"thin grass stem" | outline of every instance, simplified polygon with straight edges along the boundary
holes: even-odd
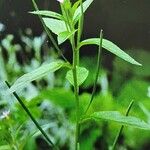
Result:
[[[54,144],[52,141],[45,132],[40,126],[39,124],[34,117],[27,107],[25,105],[21,99],[17,94],[16,92],[13,92],[14,97],[16,98],[22,107],[28,115],[39,130],[45,138],[49,144],[51,146],[53,146],[51,147],[55,150],[59,150],[58,149]],[[10,84],[6,81],[5,80],[6,85],[10,88]]]
[[[96,87],[97,83],[100,70],[100,62],[102,47],[103,34],[103,30],[101,30],[100,33],[100,40],[98,54],[97,62],[97,66],[96,69],[97,67],[96,71],[96,75],[93,88],[91,98],[89,103],[85,111],[84,115],[86,115],[86,114],[88,111],[93,101],[95,95],[96,89]]]
[[[112,146],[111,149],[111,150],[115,150],[115,148],[117,144],[119,138],[124,128],[124,126],[122,125],[117,134],[114,141]],[[126,114],[124,115],[128,116],[131,109],[134,103],[134,101],[132,100],[129,105],[126,111]]]

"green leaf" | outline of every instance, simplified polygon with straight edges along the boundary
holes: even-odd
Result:
[[[76,10],[74,14],[73,19],[75,23],[78,21],[82,14],[81,10],[81,6],[79,6]],[[90,6],[93,1],[94,0],[86,0],[83,4],[83,12],[85,12],[89,6]]]
[[[29,12],[32,14],[44,16],[50,17],[62,20],[63,18],[64,17],[60,14],[52,11],[43,10],[39,10],[41,11],[35,11]]]
[[[59,69],[64,65],[66,64],[63,61],[59,60],[58,61],[47,64],[44,64],[38,68],[34,70],[29,73],[25,74],[16,80],[16,82],[12,85],[10,89],[10,93],[12,93],[25,87],[31,82],[40,78],[41,78],[51,72],[54,72]]]
[[[88,128],[91,129],[87,131],[87,128],[86,128],[82,131],[84,131],[82,134],[82,136],[80,140],[81,141],[80,146],[80,150],[93,150],[93,148],[98,138],[102,136],[102,131],[99,130],[99,128],[95,128],[91,126],[93,125],[89,126],[88,124]],[[86,129],[86,133],[85,131]]]
[[[66,41],[66,40],[73,34],[67,31],[64,32],[61,32],[58,36],[57,38],[58,42],[59,45]]]
[[[42,101],[46,99],[47,100],[51,101],[52,102],[56,105],[62,107],[62,108],[71,110],[75,107],[74,94],[71,90],[67,90],[63,88],[55,88],[51,89],[44,89],[41,91],[40,92],[38,96],[33,98],[31,102],[30,100],[30,105],[28,106],[32,107],[36,101],[36,103],[41,103]]]
[[[64,21],[51,18],[43,18],[43,20],[45,24],[51,31],[57,35],[63,32],[67,31],[66,25]]]
[[[58,36],[57,38],[58,42],[59,45],[63,43],[64,42],[73,35],[76,31],[76,30],[72,32],[64,31],[66,32],[61,32]]]
[[[91,115],[92,118],[96,120],[102,119],[112,121],[114,121],[121,124],[121,125],[132,126],[136,128],[138,128],[146,130],[150,130],[150,124],[149,124],[138,118],[131,116],[125,116],[120,113],[121,112],[115,111],[102,111],[100,112],[96,112]]]
[[[128,62],[132,64],[141,66],[141,64],[136,61],[126,53],[122,50],[116,45],[110,41],[105,39],[103,39],[102,47],[114,54],[119,57]],[[100,39],[98,38],[93,38],[85,40],[80,43],[80,47],[84,45],[92,45],[90,44],[98,45],[99,47],[99,43]]]
[[[73,5],[71,9],[72,14],[74,14],[76,10],[80,4],[80,0],[79,0],[77,1],[73,4]]]
[[[81,67],[77,67],[77,85],[79,86],[85,81],[88,76],[89,72],[86,68]],[[74,85],[74,81],[73,74],[72,70],[69,70],[66,75],[66,79],[73,85]]]
[[[10,150],[10,146],[8,145],[1,145],[0,148],[0,150]]]

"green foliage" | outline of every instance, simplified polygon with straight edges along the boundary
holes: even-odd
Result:
[[[116,73],[121,72],[123,73],[124,72],[130,73],[140,77],[148,77],[150,74],[149,65],[150,65],[149,61],[149,57],[150,53],[146,51],[142,50],[138,50],[134,51],[132,50],[131,52],[131,50],[127,52],[132,55],[133,55],[138,59],[139,59],[142,64],[142,67],[139,67],[131,66],[125,63],[117,58],[115,59],[114,64],[113,62],[114,68]]]
[[[58,106],[64,109],[70,110],[74,108],[75,106],[74,96],[72,91],[64,89],[65,88],[54,88],[52,89],[42,90],[37,97],[36,97],[31,101],[30,105],[32,106],[32,103],[36,103],[34,102],[40,103],[44,100],[42,99],[46,99],[48,100],[57,106]]]
[[[67,29],[64,21],[51,18],[43,18],[43,20],[46,26],[54,33],[58,35],[63,32],[67,31]]]
[[[30,12],[31,14],[40,15],[48,17],[52,17],[53,18],[62,20],[63,18],[64,17],[60,14],[52,11],[43,10],[39,10],[41,11],[36,11]]]
[[[82,15],[81,6],[79,6],[75,11],[73,18],[74,23],[75,23],[79,20]],[[82,8],[83,6],[83,11],[85,14],[85,12],[91,4],[93,1],[94,0],[86,0],[83,4]],[[79,1],[80,3],[80,0]]]
[[[133,99],[137,101],[141,101],[142,102],[144,100],[148,101],[150,99],[147,94],[148,92],[149,83],[142,80],[133,79],[128,81],[123,85],[123,87],[121,89],[120,93],[119,93],[117,98],[120,103],[126,103],[124,104],[128,103],[129,99]],[[129,94],[126,94],[127,93]]]
[[[14,44],[12,35],[7,36],[1,43],[0,52],[1,70],[0,77],[0,81],[7,80],[14,81],[19,75],[25,74],[17,79],[10,89],[11,94],[25,87],[27,89],[21,92],[22,101],[30,111],[32,114],[33,118],[22,109],[21,105],[14,101],[10,104],[12,98],[9,94],[9,98],[5,97],[5,89],[0,90],[0,99],[2,96],[2,102],[0,102],[1,109],[0,122],[0,137],[2,137],[2,141],[0,141],[1,149],[26,149],[34,149],[38,149],[38,143],[35,142],[36,138],[42,136],[36,127],[29,119],[29,117],[36,119],[46,135],[61,149],[67,148],[71,150],[80,148],[81,149],[89,150],[98,148],[94,146],[96,141],[104,137],[104,133],[110,132],[109,136],[103,139],[104,143],[112,144],[112,139],[116,136],[114,131],[117,131],[118,126],[112,122],[116,122],[120,125],[124,125],[147,130],[150,130],[150,124],[138,118],[146,119],[149,122],[148,108],[143,107],[148,105],[149,95],[148,90],[149,86],[149,82],[143,81],[143,79],[134,79],[130,80],[123,85],[119,84],[121,82],[116,82],[118,77],[116,74],[112,75],[117,78],[112,78],[113,87],[117,85],[121,89],[119,89],[116,97],[113,96],[115,90],[109,87],[109,83],[107,77],[107,70],[102,68],[99,76],[99,65],[95,73],[95,61],[87,60],[81,65],[80,60],[80,47],[93,44],[99,46],[99,50],[103,47],[110,52],[130,63],[136,65],[141,65],[112,42],[101,38],[93,38],[81,41],[83,26],[84,14],[93,1],[94,0],[87,0],[83,2],[79,0],[74,3],[67,0],[60,4],[62,14],[51,11],[43,10],[39,11],[34,0],[32,0],[36,11],[30,13],[40,16],[39,17],[55,48],[59,50],[58,45],[63,43],[68,39],[71,45],[73,57],[72,64],[69,63],[66,58],[62,55],[65,61],[58,60],[60,54],[55,54],[50,56],[48,47],[44,48],[48,50],[48,56],[41,56],[41,50],[45,40],[45,36],[32,38],[23,35],[21,39],[25,45],[25,51],[29,53],[33,50],[36,55],[23,65],[20,65],[16,58],[16,53],[22,48],[19,44]],[[130,114],[138,114],[131,116],[124,116],[119,112],[126,110],[128,102],[132,99],[136,101],[140,101],[144,104],[138,103],[133,109],[134,111]],[[87,93],[86,88],[91,88],[95,79],[95,74],[97,74],[95,86],[99,85],[101,89],[96,90],[92,93],[93,99],[92,103],[88,104],[91,98],[91,93]],[[129,129],[122,133],[125,135],[129,145],[131,145],[130,141],[132,133],[134,136],[134,141],[137,141],[136,136],[139,137],[138,133],[135,133]],[[128,69],[123,69],[127,66],[115,60],[114,67],[117,68],[121,67],[120,77],[122,77]],[[134,72],[135,75],[144,77],[145,72],[147,77],[150,71],[145,71],[144,72],[129,67],[132,73]],[[63,67],[67,67],[71,70],[63,70],[63,79],[61,72],[56,73],[60,79],[59,84],[54,73],[54,72]],[[3,57],[2,50],[4,47],[9,54],[7,64]],[[58,44],[54,41],[51,32],[57,35]],[[9,107],[11,113],[6,114],[5,112]],[[82,84],[81,94],[79,94],[79,86]],[[139,55],[135,55],[140,61],[141,57]],[[30,84],[31,82],[37,80],[34,85]],[[91,120],[86,125],[84,121],[89,120]],[[66,73],[66,79],[70,82],[66,82],[64,75]],[[92,127],[93,120],[97,120]],[[106,121],[113,121],[107,125]],[[50,72],[49,77],[45,76]],[[85,132],[89,135],[85,137]],[[88,106],[90,106],[87,112],[86,111]],[[100,57],[98,54],[98,63]],[[47,62],[42,65],[39,65],[44,62]],[[144,53],[144,57],[148,59]],[[87,66],[85,68],[79,66]],[[102,129],[104,125],[106,129]],[[109,145],[105,144],[105,148]],[[102,46],[100,42],[102,39]],[[147,64],[146,69],[149,68]],[[71,84],[73,86],[73,93]],[[144,112],[146,115],[143,117]],[[43,80],[38,80],[42,78]]]
[[[57,38],[58,42],[59,45],[66,41],[66,40],[72,36],[75,32],[76,31],[71,32],[66,31],[59,33],[59,34]]]
[[[100,134],[100,133],[99,129],[91,129],[88,134],[88,135],[83,136],[83,137],[81,141],[80,149],[85,150],[92,150],[93,149],[93,145],[95,141],[96,141]]]
[[[85,68],[81,67],[77,67],[77,85],[79,86],[85,81],[88,76],[89,71]],[[74,85],[73,70],[69,70],[71,71],[68,71],[66,75],[66,79],[73,85]]]
[[[60,61],[55,61],[57,62],[53,62],[49,64],[45,64],[33,71],[29,73],[23,75],[22,77],[18,78],[18,80],[12,85],[10,89],[10,93],[12,93],[18,90],[19,89],[21,89],[31,82],[40,78],[46,75],[50,72],[54,72],[59,69],[64,65],[64,62]]]
[[[141,64],[136,61],[123,51],[116,45],[110,41],[105,39],[103,39],[102,47],[114,54],[119,57],[123,59],[128,62],[131,62],[129,63],[136,65],[140,65],[141,67]],[[85,45],[89,45],[93,44],[95,45],[99,45],[99,40],[101,39],[97,38],[90,38],[92,39],[88,39],[81,42],[80,47]]]
[[[97,120],[101,119],[114,121],[123,125],[133,126],[134,127],[147,130],[150,130],[150,125],[147,123],[146,123],[138,118],[130,116],[125,116],[116,111],[103,111],[99,112],[96,112],[90,116],[94,119]]]

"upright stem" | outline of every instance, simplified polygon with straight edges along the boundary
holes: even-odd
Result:
[[[76,104],[76,126],[75,141],[75,150],[78,150],[79,138],[79,133],[80,135],[79,131],[80,133],[79,129],[80,131],[79,121],[80,117],[79,119],[79,86],[77,84],[77,56],[78,58],[77,54],[78,54],[76,50],[74,48],[73,53],[73,71],[74,85],[74,89]]]
[[[76,124],[75,139],[75,150],[78,150],[79,138],[80,131],[79,120],[80,120],[79,115],[79,87],[77,83],[77,64],[78,66],[77,61],[78,61],[77,57],[78,59],[78,54],[76,49],[75,46],[74,34],[71,39],[71,43],[73,52],[73,70],[72,68],[73,73],[74,85],[74,91],[76,103]]]
[[[79,138],[80,130],[79,119],[80,121],[79,114],[79,87],[77,83],[77,73],[78,59],[78,55],[77,50],[75,44],[74,33],[73,36],[71,38],[71,42],[73,54],[73,67],[72,71],[73,71],[74,87],[74,91],[76,103],[76,124],[75,139],[75,150],[78,150]]]
[[[76,103],[76,128],[75,143],[75,150],[78,150],[79,146],[79,142],[80,130],[80,125],[79,120],[80,122],[79,106],[80,108],[79,101],[79,87],[77,83],[77,66],[79,66],[79,59],[80,55],[79,54],[79,50],[78,48],[75,48],[75,41],[74,38],[72,42],[73,46],[73,72],[74,84],[74,88]],[[79,43],[80,45],[81,34],[82,36],[83,24],[84,16],[83,9],[83,5],[82,0],[80,0],[81,10],[82,15],[78,23],[78,30],[77,39],[77,43],[76,47],[78,47]]]
[[[84,1],[80,0],[81,12],[81,17],[78,23],[78,28],[77,41],[77,47],[80,43],[81,37],[83,30],[84,16],[83,3],[83,2]],[[79,52],[79,48],[77,51],[77,63],[79,66],[79,59],[80,55]]]

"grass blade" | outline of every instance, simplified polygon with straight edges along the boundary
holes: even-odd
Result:
[[[96,86],[99,74],[100,68],[100,59],[102,48],[103,33],[103,30],[101,30],[100,35],[99,49],[98,52],[97,64],[97,68],[95,80],[94,84],[91,98],[87,108],[84,114],[86,114],[90,107],[94,98],[95,93],[96,89]]]
[[[13,94],[20,104],[25,111],[28,115],[39,130],[48,142],[51,147],[52,145],[53,149],[57,150],[56,146],[54,144],[45,132],[40,126],[39,124],[33,116],[29,110],[25,105],[18,95],[17,94],[16,92],[13,92]],[[6,80],[5,82],[10,89],[10,86],[8,82]]]

